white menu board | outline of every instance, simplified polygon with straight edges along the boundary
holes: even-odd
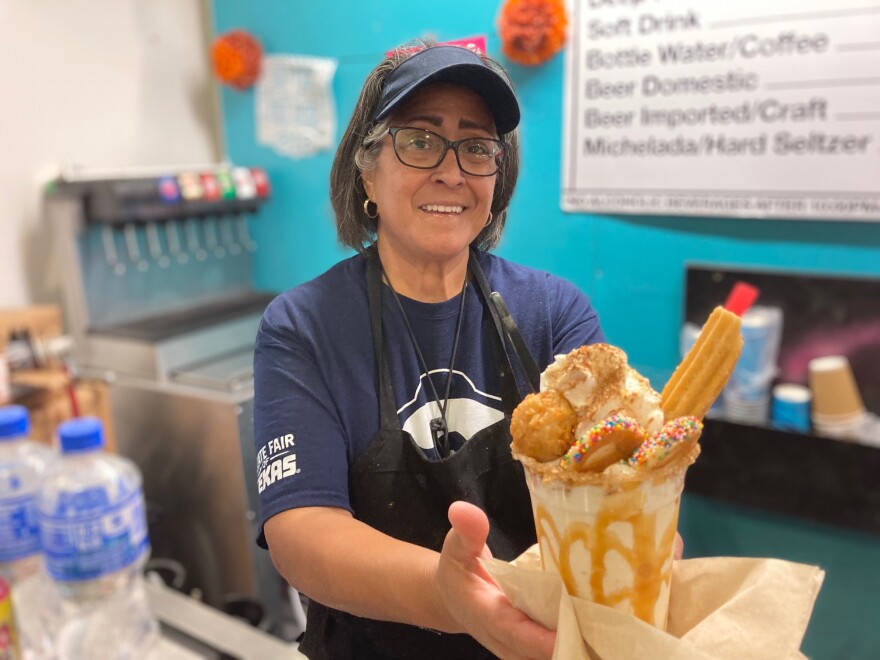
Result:
[[[880,221],[880,2],[863,0],[803,0],[796,3],[776,0],[569,0],[571,38],[566,52],[561,205],[565,211],[582,212],[868,220]]]

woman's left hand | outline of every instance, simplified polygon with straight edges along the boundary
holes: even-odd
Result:
[[[683,551],[684,545],[683,540],[680,534],[676,532],[674,544],[674,558],[677,560],[681,560],[683,556]]]
[[[448,514],[452,527],[444,542],[434,582],[438,596],[451,617],[466,632],[497,656],[506,659],[540,659],[552,657],[557,633],[541,626],[512,605],[478,559],[492,556],[485,542],[489,532],[489,522],[484,512],[474,505],[459,501],[450,506]]]

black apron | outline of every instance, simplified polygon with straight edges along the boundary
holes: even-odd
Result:
[[[368,252],[367,275],[370,313],[378,372],[380,403],[380,432],[365,453],[352,465],[349,475],[350,503],[357,519],[395,538],[439,551],[450,528],[447,516],[448,505],[457,500],[469,501],[485,511],[491,524],[487,543],[494,557],[510,561],[536,542],[535,528],[522,466],[510,456],[510,416],[520,397],[504,344],[501,322],[489,301],[490,289],[475,254],[470,255],[469,268],[484,303],[483,321],[491,336],[501,384],[504,418],[475,434],[458,451],[438,461],[428,461],[409,433],[403,431],[397,414],[382,334],[381,278],[377,255]],[[410,625],[366,619],[332,609],[312,600],[308,606],[307,627],[300,650],[311,659],[328,658],[335,660],[362,659],[474,659],[495,657],[469,635],[442,633]]]

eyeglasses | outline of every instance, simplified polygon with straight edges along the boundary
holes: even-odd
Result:
[[[405,127],[389,128],[395,153],[401,163],[410,167],[421,169],[431,169],[437,167],[444,159],[449,149],[453,149],[460,169],[466,173],[476,176],[491,176],[499,171],[505,149],[504,143],[499,140],[490,138],[471,138],[455,141],[451,141],[436,133],[425,129]]]

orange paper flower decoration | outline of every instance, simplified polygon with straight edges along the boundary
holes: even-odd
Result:
[[[503,6],[498,20],[498,24],[504,55],[516,63],[531,66],[541,64],[549,59],[561,49],[565,41],[566,29],[568,21],[563,0],[507,0]]]
[[[224,83],[236,89],[243,90],[252,86],[259,76],[262,56],[262,49],[258,41],[250,34],[242,30],[233,30],[216,38],[212,46],[211,55],[213,67],[216,76]]]

